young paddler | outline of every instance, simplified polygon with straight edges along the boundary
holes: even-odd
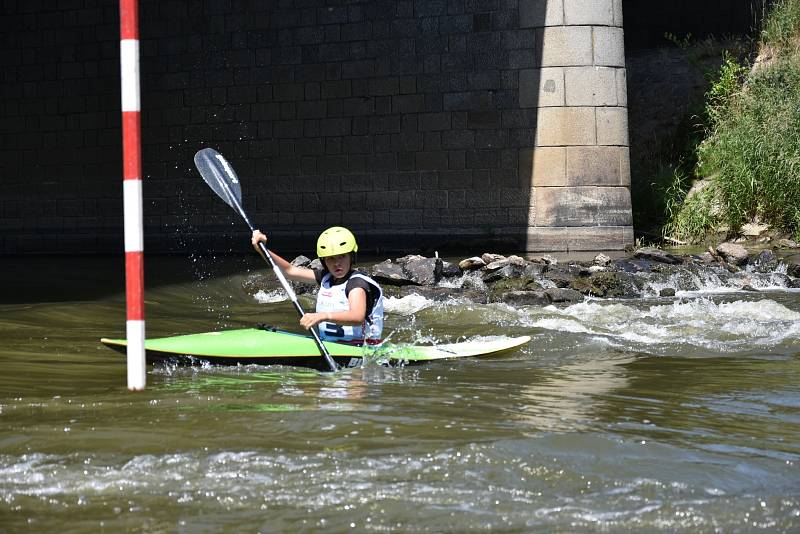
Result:
[[[358,249],[355,237],[348,229],[341,227],[331,227],[320,234],[317,243],[317,254],[323,265],[323,270],[295,266],[270,250],[273,259],[287,278],[296,281],[316,283],[319,287],[315,312],[305,314],[300,320],[300,324],[307,329],[317,326],[322,340],[361,344],[376,344],[380,342],[384,317],[384,298],[380,285],[364,273],[355,269],[356,253]],[[254,230],[251,241],[255,249],[262,255],[259,242],[267,243],[267,236],[259,230]]]

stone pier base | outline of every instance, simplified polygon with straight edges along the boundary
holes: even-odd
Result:
[[[627,94],[621,0],[523,0],[520,4],[521,25],[535,29],[538,68],[525,70],[520,73],[520,107],[537,109],[535,145],[530,151],[521,151],[520,167],[522,179],[528,181],[531,191],[527,250],[581,250],[620,249],[633,242],[630,188],[630,164],[627,113]]]
[[[634,242],[632,225],[624,226],[564,227],[529,227],[527,238],[528,252],[566,252],[623,250],[627,246]]]

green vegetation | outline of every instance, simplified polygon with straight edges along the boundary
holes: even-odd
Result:
[[[678,168],[664,189],[666,223],[663,228],[664,236],[695,242],[721,227],[735,234],[749,221],[760,220],[779,230],[800,237],[800,0],[783,0],[776,3],[765,21],[760,48],[761,56],[769,58],[750,69],[727,55],[708,93],[702,118],[706,137],[696,148],[696,164],[690,173]],[[694,177],[705,180],[699,192],[688,192]]]
[[[787,52],[796,47],[799,28],[800,30],[800,3],[793,0],[783,0],[777,3],[769,17],[765,21],[762,33],[762,40],[765,44],[775,47],[783,53]]]
[[[673,176],[674,180],[664,193],[665,213],[667,217],[667,235],[679,239],[690,241],[698,241],[712,228],[716,227],[719,223],[719,208],[715,205],[717,193],[713,183],[707,183],[704,187],[694,190],[694,194],[688,195],[687,187],[688,177],[677,169]]]

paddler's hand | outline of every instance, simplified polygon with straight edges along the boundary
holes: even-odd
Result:
[[[259,229],[254,230],[251,238],[251,242],[253,246],[256,250],[260,252],[259,243],[261,242],[265,244],[267,243],[267,236],[260,231]]]
[[[324,321],[329,320],[330,314],[326,312],[327,313],[321,313],[314,312],[310,313],[306,313],[302,316],[300,320],[300,324],[306,329],[310,329],[314,326]]]

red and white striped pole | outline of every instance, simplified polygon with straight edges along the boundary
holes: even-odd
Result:
[[[144,390],[146,379],[144,345],[145,333],[144,310],[143,227],[141,159],[139,54],[138,11],[137,0],[120,0],[120,39],[121,95],[123,148],[124,239],[126,261],[126,289],[127,311],[126,333],[127,341],[127,376],[128,390]]]

